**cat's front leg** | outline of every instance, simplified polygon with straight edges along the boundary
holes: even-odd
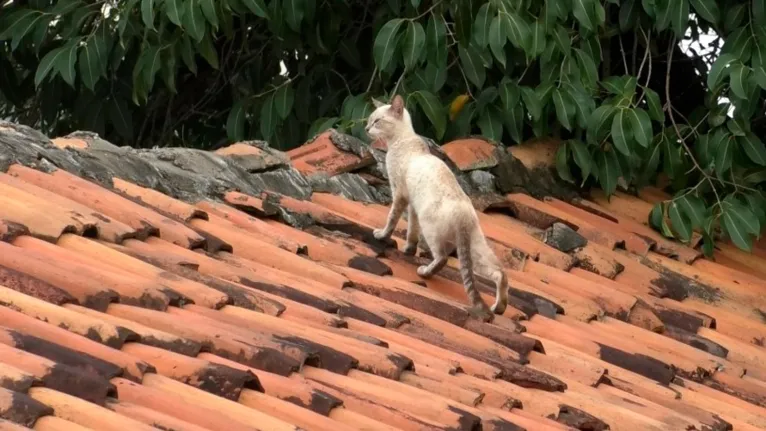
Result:
[[[407,201],[403,196],[395,194],[385,227],[381,229],[376,229],[373,231],[373,235],[377,240],[382,240],[390,237],[403,212],[407,206]]]

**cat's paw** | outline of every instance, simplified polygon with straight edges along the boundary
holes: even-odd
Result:
[[[417,249],[417,245],[415,244],[408,244],[404,247],[403,252],[405,255],[414,256],[416,253]]]
[[[491,306],[490,310],[495,314],[502,315],[505,311],[507,307],[507,303],[496,303]]]
[[[430,278],[432,274],[429,271],[429,269],[427,265],[423,265],[417,268],[417,273],[420,277],[425,278]]]
[[[494,317],[494,313],[486,305],[482,304],[482,305],[473,306],[468,309],[469,314],[478,320],[489,323],[493,321]]]
[[[373,231],[373,235],[377,240],[381,240],[385,239],[388,235],[386,233],[384,229],[376,229],[374,230]]]

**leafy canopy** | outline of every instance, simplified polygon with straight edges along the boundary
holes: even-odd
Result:
[[[707,254],[722,234],[747,251],[766,223],[766,200],[761,190],[766,176],[766,147],[762,141],[766,76],[766,0],[275,0],[12,0],[0,7],[0,117],[22,122],[54,135],[77,129],[93,130],[113,142],[140,147],[174,145],[212,148],[241,139],[264,139],[280,149],[293,148],[318,132],[334,127],[363,138],[363,122],[372,110],[371,98],[404,94],[419,132],[440,141],[476,133],[511,146],[533,136],[558,135],[565,141],[555,157],[560,178],[581,185],[598,184],[609,196],[620,188],[652,184],[660,174],[676,193],[671,201],[657,203],[647,221],[664,235],[689,242],[700,234]],[[711,48],[707,53],[678,49],[678,42]]]

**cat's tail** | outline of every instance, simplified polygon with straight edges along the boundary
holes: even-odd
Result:
[[[460,272],[466,293],[473,308],[484,315],[483,317],[487,318],[486,314],[489,313],[491,319],[491,313],[489,309],[482,299],[474,283],[473,259],[471,250],[473,229],[470,224],[465,223],[465,226],[460,226],[457,233],[456,242],[456,250],[460,265]]]

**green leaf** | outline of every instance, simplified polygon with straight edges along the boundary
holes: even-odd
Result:
[[[244,105],[244,101],[240,100],[233,106],[228,116],[226,126],[227,136],[230,141],[236,142],[244,140],[245,112]]]
[[[50,24],[54,17],[52,16],[47,16],[36,22],[36,27],[32,35],[31,40],[35,48],[35,54],[38,56],[48,34],[48,31],[50,27]],[[12,44],[12,50],[15,49]]]
[[[589,142],[596,144],[605,136],[610,127],[606,125],[611,124],[613,118],[618,109],[611,105],[602,105],[593,111],[590,116],[588,122],[587,134]]]
[[[746,62],[750,59],[752,47],[752,34],[750,28],[743,27],[736,30],[726,38],[726,41],[721,50],[721,56],[725,54],[730,54],[742,62]]]
[[[509,110],[504,110],[501,112],[505,113],[503,120],[506,128],[510,136],[515,143],[521,143],[522,139],[522,133],[524,125],[524,110],[520,103],[518,103]]]
[[[477,46],[481,48],[485,48],[489,41],[489,37],[490,21],[492,17],[490,13],[491,3],[487,2],[480,7],[476,16],[474,25],[473,26],[473,39]]]
[[[643,147],[648,148],[650,142],[651,142],[654,135],[653,133],[651,121],[646,111],[640,108],[627,109],[632,132],[635,139]]]
[[[705,204],[698,196],[688,193],[687,193],[675,199],[674,198],[674,203],[681,212],[686,215],[691,223],[691,228],[704,228],[706,216]],[[675,227],[675,222],[673,222],[673,223]]]
[[[715,164],[716,172],[719,178],[723,178],[724,174],[731,168],[733,158],[734,146],[734,137],[728,137],[720,141],[716,150],[716,155]]]
[[[503,19],[508,21],[504,27],[507,32],[506,36],[517,49],[525,49],[525,44],[528,39],[529,29],[528,23],[520,16],[514,13],[502,14]]]
[[[430,85],[431,90],[435,92],[439,92],[443,87],[446,82],[447,76],[447,68],[438,66],[430,62],[426,67],[425,72],[425,76],[427,81]]]
[[[581,73],[587,78],[587,83],[594,86],[598,81],[599,76],[598,71],[596,65],[590,55],[584,51],[580,49],[575,48],[574,51],[575,52]]]
[[[631,156],[631,151],[628,142],[633,136],[630,126],[629,114],[627,109],[618,109],[612,122],[611,130],[612,140],[616,148],[622,153],[627,156]]]
[[[714,0],[690,0],[695,12],[703,18],[713,24],[719,22],[720,18],[720,11],[717,2]],[[755,0],[754,5],[755,10],[755,3],[764,0]]]
[[[501,142],[503,130],[501,121],[495,109],[485,109],[480,115],[477,122],[483,136],[492,141],[497,143]]]
[[[652,148],[648,158],[646,158],[646,162],[643,169],[642,181],[647,182],[657,171],[660,161],[662,151],[662,147],[659,143]]]
[[[242,0],[245,6],[254,14],[259,17],[269,19],[270,17],[268,12],[268,8],[263,0]]]
[[[573,156],[574,160],[581,170],[583,178],[587,178],[590,174],[592,169],[592,159],[590,154],[585,144],[579,140],[575,139],[570,140],[568,145],[570,146]]]
[[[274,94],[269,94],[264,100],[260,114],[260,128],[261,134],[264,140],[268,140],[273,137],[277,124],[277,117],[278,115],[274,99]]]
[[[575,105],[570,95],[566,92],[559,89],[555,89],[552,96],[557,116],[561,124],[568,130],[572,131],[572,120],[575,115]]]
[[[563,55],[568,56],[571,48],[571,40],[569,35],[566,29],[562,25],[557,25],[556,29],[552,34],[554,41]]]
[[[76,69],[77,51],[79,47],[78,44],[78,39],[74,39],[64,46],[64,53],[58,60],[56,66],[65,82],[71,86],[74,86],[75,81]]]
[[[673,229],[673,231],[679,236],[682,241],[687,242],[691,239],[692,233],[692,228],[690,220],[682,211],[676,201],[674,201],[669,205],[668,212]]]
[[[151,91],[154,85],[156,73],[160,70],[162,63],[162,49],[157,46],[144,51],[146,54],[146,61],[142,67],[142,71],[144,75],[144,81],[146,85],[146,90]]]
[[[478,88],[482,88],[486,77],[486,72],[482,63],[481,59],[475,49],[470,44],[467,48],[460,45],[458,47],[460,62],[464,72],[468,80]]]
[[[317,135],[329,129],[333,128],[338,121],[340,117],[321,117],[313,122],[308,131],[307,139],[311,139]]]
[[[414,9],[415,7],[416,11],[417,9],[420,5],[421,4],[421,0],[411,0],[411,3]]]
[[[673,0],[663,0],[657,1],[655,0],[655,10],[656,14],[655,25],[656,29],[660,31],[660,32],[664,31],[670,27],[673,19]]]
[[[43,80],[53,71],[54,75],[58,72],[57,65],[62,57],[66,56],[65,50],[67,46],[63,46],[47,53],[38,65],[35,76],[35,87],[39,87]]]
[[[752,12],[755,23],[753,24],[760,26],[766,25],[766,2],[763,0],[752,0]]]
[[[619,17],[619,23],[620,31],[625,32],[633,28],[638,20],[640,11],[640,0],[628,0],[620,6]]]
[[[412,95],[418,104],[431,122],[437,134],[436,138],[440,140],[443,138],[447,125],[446,112],[443,106],[437,97],[432,93],[424,91],[418,91]]]
[[[724,28],[726,31],[730,31],[740,26],[745,17],[747,13],[748,7],[748,3],[739,3],[741,4],[732,5],[727,7],[727,11],[724,18]]]
[[[195,76],[197,72],[195,57],[195,53],[191,41],[189,37],[184,37],[181,41],[181,47],[180,45],[181,55],[182,59],[184,63]]]
[[[577,124],[580,128],[585,129],[587,128],[589,118],[591,114],[596,108],[594,99],[587,91],[578,85],[568,85],[567,90],[576,107],[576,114]]]
[[[534,120],[539,120],[542,115],[542,105],[540,100],[535,90],[531,88],[526,86],[522,86],[521,89],[522,98],[527,109],[530,114]]]
[[[656,230],[660,230],[663,223],[664,215],[664,202],[657,202],[653,207],[650,213],[648,222],[650,226]]]
[[[727,67],[737,59],[734,55],[730,54],[721,54],[715,61],[709,71],[707,78],[707,85],[710,90],[712,90],[721,82],[722,76]]]
[[[290,84],[284,84],[274,93],[274,103],[278,114],[281,119],[286,119],[289,115],[292,109],[294,102],[294,90]]]
[[[204,59],[208,62],[212,68],[218,70],[219,64],[217,52],[214,47],[210,32],[205,32],[202,40],[199,45],[199,52]]]
[[[742,122],[739,118],[736,117],[726,122],[727,128],[733,135],[738,136],[745,136],[746,132],[746,124]]]
[[[442,16],[432,15],[428,23],[426,30],[426,46],[428,62],[440,67],[442,66],[446,66],[447,54],[446,37],[446,28]]]
[[[616,191],[617,181],[622,174],[617,156],[617,154],[613,151],[608,151],[600,150],[596,152],[595,159],[598,170],[598,178],[603,191],[605,192],[607,196],[611,196]]]
[[[86,87],[92,91],[94,90],[96,84],[101,76],[101,68],[102,60],[97,45],[97,41],[95,38],[91,38],[87,45],[83,46],[79,56],[79,66],[81,79]]]
[[[489,105],[496,100],[498,96],[498,92],[497,88],[491,86],[484,89],[479,95],[476,99],[476,109],[481,112],[485,107]]]
[[[184,28],[195,41],[200,42],[206,33],[206,25],[204,16],[200,7],[199,0],[188,0],[185,4],[185,11],[182,18]]]
[[[183,17],[182,0],[165,0],[165,6],[166,14],[169,20],[174,24],[178,26],[182,26],[182,15]]]
[[[736,205],[724,205],[722,216],[723,226],[734,244],[741,249],[750,252],[752,251],[752,237],[749,233],[753,226],[752,223],[757,225],[758,221],[754,214],[747,208],[741,205]]]
[[[685,35],[689,20],[689,0],[671,0],[673,17],[672,20],[672,25],[678,39],[682,39]]]
[[[751,132],[747,132],[745,136],[735,138],[739,144],[745,151],[748,157],[755,163],[761,166],[766,166],[766,147],[762,141],[757,136]]]
[[[508,20],[503,20],[501,16],[497,15],[492,21],[489,28],[489,46],[496,60],[504,67],[506,66],[506,54],[504,49],[507,39],[506,35],[507,33],[503,23],[508,23]]]
[[[149,29],[154,30],[154,14],[155,0],[142,0],[141,5],[141,10],[142,20],[145,26]]]
[[[556,153],[556,162],[557,172],[560,178],[570,183],[575,183],[574,177],[573,177],[569,168],[568,161],[568,149],[566,144],[560,145]]]
[[[747,91],[745,88],[750,71],[748,67],[741,63],[737,62],[730,66],[730,70],[731,88],[736,96],[742,99],[747,99]]]
[[[659,96],[655,91],[650,88],[644,88],[648,108],[649,116],[653,119],[658,122],[663,123],[665,119],[664,113]]]
[[[421,24],[416,21],[410,21],[404,36],[404,40],[403,53],[405,66],[407,69],[411,69],[416,66],[422,56],[425,45],[425,32]]]
[[[382,26],[375,39],[373,47],[373,56],[376,64],[379,70],[386,69],[392,58],[397,47],[397,37],[399,29],[403,21],[402,19],[397,18],[389,21]]]
[[[216,10],[215,0],[200,0],[200,5],[204,15],[207,20],[214,29],[217,29],[219,25],[218,16]]]
[[[305,12],[305,1],[312,1],[310,0],[283,0],[284,14],[285,21],[292,30],[299,32],[301,28],[301,23],[303,20]]]
[[[128,141],[132,141],[134,132],[133,128],[132,115],[123,99],[118,99],[113,96],[107,103],[106,110],[110,122],[121,136]]]
[[[595,29],[595,25],[591,12],[593,8],[593,0],[572,0],[573,8],[573,12],[575,17],[582,27],[587,30],[592,31]]]
[[[528,35],[528,40],[526,44],[528,56],[533,58],[537,57],[545,51],[546,41],[546,34],[544,24],[538,20],[531,25]]]
[[[31,29],[34,25],[35,20],[37,16],[42,14],[38,11],[29,9],[23,9],[15,12],[8,16],[7,15],[7,20],[0,22],[0,24],[4,24],[11,23],[7,27],[0,31],[0,41],[12,38],[18,39],[20,41]]]

